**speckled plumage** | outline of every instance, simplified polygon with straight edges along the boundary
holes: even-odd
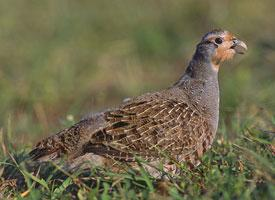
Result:
[[[162,154],[165,153],[173,159],[179,162],[185,161],[196,166],[199,162],[199,158],[210,148],[215,136],[217,130],[219,114],[219,102],[218,69],[220,63],[230,57],[235,53],[234,46],[237,40],[232,34],[226,31],[216,30],[205,35],[202,40],[198,45],[195,53],[186,71],[179,81],[169,88],[158,92],[148,93],[138,97],[127,100],[117,108],[111,109],[91,116],[82,120],[73,126],[43,140],[29,153],[33,160],[45,161],[50,160],[55,160],[63,155],[67,155],[69,160],[78,160],[82,156],[89,155],[89,160],[96,165],[104,165],[116,160],[134,163],[136,156],[140,156],[150,162],[159,162]],[[224,41],[222,44],[217,44],[214,39],[218,37],[222,37]],[[242,42],[243,52],[247,47]],[[230,45],[227,49],[226,44]]]

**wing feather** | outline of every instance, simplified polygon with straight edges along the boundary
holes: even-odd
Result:
[[[203,132],[205,124],[205,120],[199,113],[199,112],[191,108],[185,103],[167,99],[151,99],[147,101],[131,102],[116,110],[110,111],[105,113],[105,118],[111,124],[105,128],[105,134],[110,135],[113,140],[108,141],[102,140],[102,141],[95,139],[97,134],[94,134],[91,140],[91,145],[95,142],[104,142],[105,145],[125,154],[126,154],[134,160],[133,155],[137,155],[151,159],[158,157],[161,153],[160,150],[165,150],[175,155],[187,154],[195,149],[198,140]],[[107,150],[106,155],[107,157],[108,152]]]
[[[68,154],[77,155],[77,153],[82,154],[89,152],[116,160],[133,161],[136,154],[150,160],[156,159],[165,151],[169,152],[171,156],[189,155],[198,149],[198,144],[202,144],[205,137],[207,125],[206,121],[202,116],[195,108],[191,108],[187,103],[171,99],[151,98],[146,100],[134,101],[128,102],[119,108],[102,113],[99,118],[93,117],[81,121],[70,128],[62,131],[38,143],[34,150],[29,153],[34,160],[42,158],[53,159],[59,157],[63,154]]]

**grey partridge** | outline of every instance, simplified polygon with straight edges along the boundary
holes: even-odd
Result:
[[[149,93],[130,99],[123,103],[118,107],[93,115],[80,121],[71,127],[40,141],[30,153],[31,159],[39,161],[44,161],[55,160],[67,154],[68,160],[89,160],[92,165],[108,165],[116,161],[120,161],[130,163],[135,163],[137,156],[141,157],[151,163],[156,163],[160,161],[163,154],[164,153],[178,162],[183,162],[190,163],[195,166],[199,163],[200,158],[211,146],[217,131],[219,116],[219,96],[218,71],[221,63],[232,58],[236,54],[243,54],[247,49],[245,43],[239,40],[230,32],[223,30],[213,30],[205,35],[198,44],[195,52],[185,72],[173,86],[158,92]],[[163,165],[169,165],[168,162]]]

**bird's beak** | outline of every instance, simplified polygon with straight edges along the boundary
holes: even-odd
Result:
[[[247,50],[247,46],[243,41],[236,39],[233,40],[233,45],[230,47],[235,50],[236,53],[240,54],[244,54]]]

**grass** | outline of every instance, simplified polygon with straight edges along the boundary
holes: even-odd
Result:
[[[181,175],[177,177],[170,176],[166,179],[160,180],[151,177],[142,166],[136,171],[130,168],[125,168],[125,172],[119,173],[114,173],[107,169],[93,168],[89,171],[83,172],[79,171],[72,174],[61,169],[55,165],[50,169],[52,173],[45,173],[46,175],[37,176],[28,172],[24,166],[23,157],[27,154],[24,152],[18,153],[9,150],[15,160],[7,162],[3,159],[2,166],[8,163],[14,166],[14,170],[22,174],[23,179],[27,184],[18,188],[7,187],[1,191],[3,195],[14,196],[19,199],[24,198],[29,199],[69,199],[73,198],[86,199],[178,199],[275,199],[275,186],[274,132],[266,130],[259,130],[255,123],[259,116],[253,120],[241,119],[237,119],[242,127],[232,128],[232,132],[236,131],[238,135],[233,141],[228,140],[220,133],[213,147],[202,159],[202,163],[198,168],[191,170],[182,165],[180,167]],[[224,130],[224,135],[229,130]]]
[[[178,1],[129,1],[115,0],[111,2],[104,0],[84,1],[80,2],[63,0],[59,1],[50,0],[43,2],[0,1],[0,131],[6,145],[0,152],[1,167],[11,164],[14,173],[21,174],[22,180],[26,184],[23,188],[1,190],[1,197],[13,196],[19,199],[70,199],[73,195],[81,199],[225,199],[274,199],[274,169],[275,95],[274,91],[275,61],[274,22],[275,14],[273,10],[275,4],[273,0],[259,1],[208,1],[200,2],[192,0]],[[55,171],[52,175],[43,177],[28,173],[28,164],[22,161],[35,142],[53,133],[78,121],[83,115],[119,104],[122,99],[169,86],[180,76],[192,55],[195,45],[203,34],[213,28],[227,28],[248,44],[248,54],[225,64],[220,71],[220,82],[221,98],[219,130],[213,147],[203,158],[202,164],[196,169],[192,171],[181,165],[182,176],[162,181],[156,180],[141,169],[137,171],[128,169],[118,175],[107,169],[92,169],[88,181],[84,174],[70,174],[58,170],[56,166],[48,166]]]

